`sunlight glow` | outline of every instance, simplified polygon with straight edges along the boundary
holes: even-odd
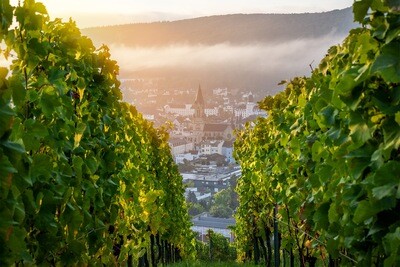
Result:
[[[238,0],[205,0],[201,1],[173,0],[168,1],[160,0],[115,0],[111,2],[104,0],[71,0],[67,1],[41,0],[46,6],[51,17],[60,17],[67,19],[70,17],[77,21],[79,26],[83,27],[141,22],[174,20],[212,15],[216,15],[240,13],[293,13],[316,12],[323,12],[338,9],[342,9],[351,6],[353,2],[352,0],[335,0],[331,1],[309,0],[304,1],[290,0],[250,0],[246,1]],[[19,0],[10,0],[15,6]]]

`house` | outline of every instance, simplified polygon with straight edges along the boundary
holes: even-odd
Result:
[[[164,112],[167,114],[171,113],[174,114],[186,117],[191,116],[193,116],[194,112],[194,109],[192,109],[192,105],[190,104],[186,104],[184,105],[165,105],[164,108]]]
[[[204,114],[208,117],[209,116],[217,116],[219,115],[219,111],[218,107],[214,107],[212,108],[206,108],[204,112],[206,113]]]
[[[213,140],[215,141],[204,141],[200,143],[200,154],[203,155],[207,155],[218,154],[222,155],[222,146],[224,142],[223,141],[219,141]]]
[[[233,141],[224,141],[222,147],[222,155],[225,156],[227,162],[230,163],[235,163],[235,160],[233,156]]]
[[[183,181],[187,184],[189,183],[200,192],[207,192],[216,193],[220,191],[229,187],[229,180],[230,176],[224,179],[211,179],[208,177],[199,178],[195,177],[197,178],[190,178]]]
[[[233,127],[229,124],[216,124],[206,123],[204,126],[203,131],[203,135],[204,139],[206,139],[231,140],[233,137]]]
[[[254,102],[254,97],[251,92],[250,94],[245,97],[246,99],[246,103],[243,103],[238,106],[235,110],[234,113],[236,117],[246,118],[253,115],[260,116],[265,116],[265,111],[263,111],[258,108],[258,104]]]
[[[180,164],[181,164],[185,162],[185,160],[190,161],[191,161],[195,160],[199,158],[199,153],[197,151],[193,150],[192,150],[187,153],[177,154],[174,156],[175,160],[175,163]]]
[[[192,142],[188,142],[187,140],[179,138],[174,138],[169,140],[169,147],[170,145],[172,155],[175,157],[176,155],[183,154],[192,150],[193,150],[194,146],[194,145]]]

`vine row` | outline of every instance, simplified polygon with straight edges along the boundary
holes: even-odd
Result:
[[[16,6],[11,6],[8,0],[2,0],[0,6],[1,27],[0,40],[3,44],[1,54],[11,61],[10,67],[0,67],[0,74],[0,265],[26,264],[43,265],[101,264],[110,265],[147,266],[176,261],[183,257],[192,257],[194,251],[193,238],[183,192],[182,179],[172,159],[167,141],[168,137],[166,128],[155,128],[132,106],[121,101],[120,83],[117,78],[118,66],[105,45],[96,49],[89,38],[82,35],[73,21],[50,20],[44,5],[33,0],[26,0]]]
[[[260,102],[260,107],[268,112],[268,116],[249,124],[239,133],[235,145],[235,156],[242,166],[242,176],[239,180],[237,190],[240,202],[237,214],[236,232],[239,257],[243,260],[264,260],[270,267],[272,258],[270,243],[272,239],[274,206],[278,206],[277,218],[281,223],[279,227],[280,256],[289,255],[289,260],[293,267],[296,258],[301,266],[319,264],[333,266],[400,266],[400,74],[400,8],[398,1],[362,0],[354,2],[353,9],[354,17],[363,27],[352,30],[342,44],[330,48],[318,67],[312,71],[311,77],[297,77],[286,83],[286,90],[273,97],[269,96]]]

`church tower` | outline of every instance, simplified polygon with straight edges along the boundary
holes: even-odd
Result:
[[[203,96],[202,91],[200,85],[199,86],[196,97],[194,103],[192,107],[194,109],[194,113],[192,123],[192,130],[193,134],[192,138],[193,142],[198,144],[199,143],[203,140],[204,134],[205,117],[205,105]]]
[[[194,114],[194,118],[203,118],[203,120],[205,116],[204,107],[205,107],[204,100],[202,93],[202,91],[200,85],[199,86],[195,100],[193,105],[193,109],[195,110]]]

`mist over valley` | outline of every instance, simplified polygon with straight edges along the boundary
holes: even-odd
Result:
[[[262,96],[273,94],[282,89],[278,84],[282,80],[287,80],[295,76],[309,75],[312,67],[316,67],[330,46],[340,44],[350,29],[358,26],[353,22],[351,8],[321,13],[289,14],[245,14],[214,16],[168,22],[143,23],[83,29],[83,33],[92,38],[97,45],[104,43],[110,47],[113,58],[119,62],[121,79],[161,79],[165,89],[192,88],[200,84],[207,91],[217,87],[226,87],[242,91],[251,90]]]

